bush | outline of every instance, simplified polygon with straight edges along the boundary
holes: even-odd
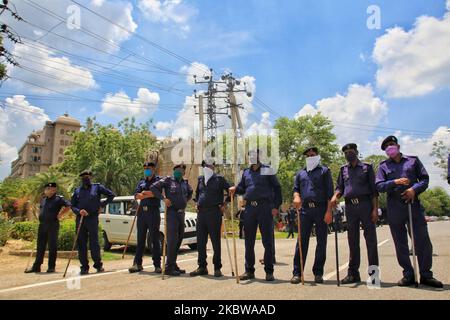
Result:
[[[67,219],[60,222],[60,227],[58,237],[58,250],[65,251],[71,251],[76,232],[75,221],[70,219]],[[18,222],[13,224],[12,227],[11,237],[14,239],[21,239],[29,241],[34,241],[37,237],[37,231],[39,223],[36,221],[28,221],[26,222]],[[103,232],[101,226],[99,226],[99,238],[100,246],[103,247],[103,238],[102,234]]]
[[[6,219],[0,217],[0,246],[4,246],[9,238],[12,228],[12,223]]]
[[[22,239],[28,241],[33,241],[35,240],[37,236],[38,222],[36,221],[26,221],[22,222],[17,222],[12,225],[11,238],[14,239]]]

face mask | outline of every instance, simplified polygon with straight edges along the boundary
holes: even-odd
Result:
[[[319,164],[320,160],[320,155],[315,156],[306,158],[306,163],[307,171],[311,171],[315,169]]]
[[[214,172],[213,170],[207,167],[204,167],[204,168],[203,172],[204,170],[205,183],[205,185],[212,176]]]
[[[350,163],[355,162],[353,161],[357,160],[357,154],[354,152],[347,152],[345,155],[346,160]]]
[[[146,177],[150,177],[152,174],[152,170],[150,169],[145,169],[144,172],[144,176]]]
[[[399,149],[398,146],[394,145],[390,145],[392,146],[388,146],[385,151],[387,156],[391,158],[395,158],[399,153]]]
[[[181,171],[177,170],[176,169],[173,173],[174,178],[178,180],[180,180],[181,179],[183,175]]]
[[[83,177],[82,180],[83,184],[87,186],[91,185],[91,179],[88,177]]]

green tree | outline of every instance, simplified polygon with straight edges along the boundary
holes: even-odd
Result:
[[[132,193],[138,180],[142,177],[142,164],[150,150],[159,149],[156,138],[149,130],[151,121],[140,125],[136,124],[134,118],[126,118],[118,123],[117,127],[110,125],[104,126],[96,122],[95,119],[88,119],[87,122],[86,130],[74,134],[74,143],[65,150],[65,160],[57,167],[59,172],[70,175],[77,175],[82,171],[88,169],[92,170],[94,174],[94,180],[101,183],[110,188],[118,195],[127,195]]]
[[[344,159],[336,142],[336,137],[332,132],[333,126],[331,121],[320,113],[313,116],[308,115],[300,117],[296,119],[291,119],[284,117],[277,119],[275,123],[274,128],[279,130],[280,165],[278,172],[278,177],[282,186],[284,202],[291,202],[294,178],[297,171],[305,166],[305,159],[302,152],[309,146],[318,146],[322,164],[329,166],[332,172],[334,181],[336,181],[340,166],[344,163]]]
[[[429,155],[436,158],[434,165],[442,169],[443,169],[443,173],[441,175],[445,181],[446,179],[447,181],[448,159],[448,155],[450,152],[450,146],[446,145],[445,145],[443,141],[437,141],[439,142],[434,142],[433,145],[432,151]]]
[[[436,187],[427,190],[420,195],[421,202],[425,209],[425,213],[430,216],[446,216],[444,215],[450,216],[450,197],[444,189],[440,187]]]
[[[372,164],[376,175],[377,172],[380,164],[382,161],[386,160],[386,156],[380,155],[371,155],[363,159],[364,162]],[[382,192],[379,196],[379,207],[382,208],[386,208],[387,206],[387,194]]]

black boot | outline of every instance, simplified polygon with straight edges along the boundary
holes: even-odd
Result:
[[[357,283],[361,282],[361,280],[360,276],[347,275],[341,282],[341,284],[350,284]]]
[[[220,269],[215,269],[214,273],[214,277],[222,277],[223,275],[223,274]]]
[[[266,273],[266,275],[265,280],[268,281],[274,281],[275,279],[273,275],[273,273]]]
[[[40,273],[41,271],[40,266],[38,267],[39,266],[34,266],[34,264],[31,268],[27,268],[25,271],[25,273]]]
[[[240,276],[240,280],[244,281],[247,280],[254,279],[255,277],[254,273],[250,272],[245,272],[244,274]]]
[[[294,275],[291,279],[291,281],[290,279],[291,284],[299,284],[301,281],[301,279],[299,275]]]
[[[315,283],[316,283],[320,284],[324,282],[323,277],[319,275],[316,275],[314,279]]]
[[[421,278],[420,280],[420,284],[436,288],[443,288],[443,283],[432,277],[430,278]]]
[[[200,267],[198,268],[194,271],[190,273],[190,276],[193,277],[197,276],[208,275],[208,271],[206,267]]]
[[[415,282],[414,277],[403,277],[402,279],[398,281],[397,285],[401,287],[405,287],[410,286],[415,284]]]
[[[129,273],[133,273],[140,272],[143,270],[143,266],[142,265],[134,264],[133,265],[133,266],[128,269],[129,271]]]

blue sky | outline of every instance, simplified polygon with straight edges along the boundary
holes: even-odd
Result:
[[[408,52],[396,47],[394,35],[388,35],[387,28],[400,27],[405,33],[416,28],[417,18],[421,16],[436,17],[435,24],[440,25],[443,39],[448,35],[448,25],[441,22],[447,12],[445,0],[343,1],[267,1],[171,1],[145,0],[134,1],[106,0],[79,1],[113,20],[126,17],[123,8],[128,8],[131,21],[121,20],[123,24],[135,29],[135,33],[188,59],[214,68],[217,75],[227,68],[237,75],[253,77],[257,96],[278,113],[266,116],[267,123],[273,123],[278,115],[292,117],[308,103],[316,109],[330,110],[339,100],[334,99],[328,107],[321,107],[320,100],[340,95],[346,98],[352,83],[362,89],[354,94],[369,94],[369,105],[375,100],[375,117],[349,117],[349,122],[374,126],[366,126],[364,137],[359,143],[365,144],[366,153],[373,152],[380,137],[401,129],[408,144],[421,143],[429,145],[437,129],[448,127],[450,118],[450,84],[448,78],[438,75],[427,76],[437,70],[423,70],[423,52],[427,47],[427,42],[420,48],[423,39],[414,43],[414,34],[409,34],[410,48],[417,56],[410,67],[419,69],[415,75],[426,75],[427,81],[433,88],[416,95],[413,85],[396,87],[398,79],[387,73],[392,70],[408,75],[408,68],[390,69],[395,61],[406,61]],[[115,123],[120,119],[111,112],[100,113],[107,93],[114,95],[122,91],[131,99],[136,99],[138,88],[144,88],[159,95],[157,110],[137,115],[138,122],[153,118],[155,122],[176,124],[184,114],[177,114],[195,87],[186,83],[185,76],[135,71],[129,67],[150,69],[146,59],[152,59],[167,68],[178,72],[187,64],[163,53],[136,36],[128,34],[115,38],[116,34],[107,31],[114,26],[81,9],[81,26],[113,39],[125,49],[115,50],[101,42],[97,45],[91,37],[89,43],[108,52],[108,54],[80,46],[28,25],[10,21],[19,33],[35,40],[38,36],[43,44],[88,58],[113,63],[120,61],[113,56],[127,57],[130,52],[137,56],[128,58],[115,67],[125,78],[118,78],[115,72],[96,73],[93,65],[58,51],[53,51],[51,58],[68,57],[71,65],[91,73],[95,85],[83,84],[78,89],[74,82],[85,82],[87,78],[73,79],[62,88],[65,93],[99,101],[58,101],[44,100],[43,96],[63,96],[54,92],[36,92],[37,88],[15,81],[8,81],[0,88],[1,100],[14,95],[24,95],[28,104],[40,108],[51,119],[66,111],[80,119],[95,115],[103,123]],[[24,18],[48,29],[59,22],[48,16],[25,2],[16,5]],[[374,61],[373,54],[377,39],[387,35],[386,44],[379,49],[383,56],[393,50],[399,50],[399,60]],[[381,11],[381,30],[369,30],[366,25],[369,15],[366,11],[369,5],[377,5]],[[430,61],[439,61],[441,70],[449,67],[450,50],[433,52],[433,37],[429,37]],[[71,1],[46,0],[35,2],[64,16]],[[63,23],[52,31],[87,43],[88,36],[79,31],[68,32]],[[250,101],[253,110],[246,123],[247,128],[264,117],[261,106]],[[13,71],[13,75],[44,85],[49,78],[33,78],[34,74],[21,70]],[[151,81],[182,90],[172,94],[151,86]],[[382,68],[388,84],[383,86],[377,81],[376,74]],[[160,136],[168,135],[173,129],[157,131]],[[147,99],[156,98],[145,92]],[[418,30],[426,31],[426,24]],[[353,106],[349,101],[347,111]],[[36,51],[24,51],[22,55]],[[140,61],[140,65],[131,61]]]

